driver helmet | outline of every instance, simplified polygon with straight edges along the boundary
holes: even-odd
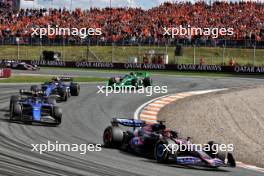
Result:
[[[38,97],[39,94],[37,90],[33,90],[32,92],[32,96],[34,99]]]
[[[57,76],[56,76],[52,78],[52,82],[53,81],[57,82],[60,81],[60,78]]]
[[[174,131],[170,129],[165,129],[164,132],[165,135],[173,138],[178,138],[178,132],[176,131]]]
[[[153,124],[152,127],[153,132],[157,132],[164,131],[166,128],[167,127],[163,124]]]

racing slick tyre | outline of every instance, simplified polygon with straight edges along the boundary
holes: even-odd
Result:
[[[116,82],[114,77],[110,78],[108,82],[108,86],[114,86],[112,85]]]
[[[207,154],[213,158],[216,158],[216,154],[213,153],[218,149],[213,145],[218,143],[214,142],[215,141],[208,141],[208,143],[207,143],[209,148],[205,150],[205,147],[204,150]]]
[[[122,146],[124,136],[123,131],[118,127],[110,126],[106,128],[104,132],[103,137],[104,146],[110,148],[118,148]]]
[[[152,81],[150,77],[147,77],[143,79],[143,83],[144,87],[148,87],[152,85]]]
[[[209,141],[208,143],[210,151],[209,149],[209,151],[205,151],[207,154],[213,158],[218,158],[224,162],[228,162],[226,164],[231,167],[236,167],[236,162],[232,154],[230,153],[228,153],[224,151],[219,151],[218,150],[218,148],[213,144],[218,144],[218,145],[220,144],[214,141]],[[218,154],[214,154],[217,150],[218,152],[216,153]]]
[[[137,79],[132,79],[131,83],[134,88],[137,89],[138,89],[139,85],[139,83]]]
[[[226,164],[231,167],[236,167],[236,163],[234,158],[232,154],[231,153],[227,153],[223,151],[219,151],[216,155],[216,157],[220,159],[225,162],[227,162]]]
[[[80,92],[80,85],[77,83],[72,83],[70,86],[70,94],[73,96],[78,96]]]
[[[165,139],[163,140],[159,140],[156,144],[154,150],[154,157],[158,163],[167,163],[169,160],[169,151],[165,149],[167,148],[164,146],[169,144],[169,141]]]
[[[60,88],[59,94],[62,100],[63,101],[67,101],[69,96],[67,89],[68,88],[62,88],[61,90]]]
[[[233,158],[233,154],[230,153],[229,152],[227,156],[228,164],[230,167],[236,167],[236,161],[234,157]]]
[[[10,111],[14,103],[16,103],[20,100],[20,96],[16,95],[12,95],[10,99],[10,103],[9,108]]]
[[[62,116],[62,109],[58,107],[55,106],[53,110],[53,116],[55,120],[55,124],[57,125],[61,124]]]
[[[30,90],[35,92],[39,90],[37,85],[32,85],[30,88]]]
[[[14,103],[13,104],[10,110],[10,121],[16,120],[16,118],[21,118],[22,114],[22,109],[21,105],[16,102]]]

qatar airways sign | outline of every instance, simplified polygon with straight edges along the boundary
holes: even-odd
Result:
[[[136,70],[162,70],[181,71],[214,72],[235,73],[246,73],[244,74],[251,73],[260,74],[264,73],[264,67],[244,66],[232,66],[210,65],[206,65],[184,64],[155,64],[133,63],[119,63],[103,62],[99,62],[77,61],[42,61],[38,60],[32,61],[24,60],[21,62],[25,62],[29,64],[41,66],[57,67],[74,68],[96,68],[101,69],[99,68],[110,69],[118,69],[131,70],[129,69]]]
[[[256,67],[250,66],[252,67],[248,66],[236,66],[235,68],[234,66],[234,71],[238,73],[264,73],[264,67]]]

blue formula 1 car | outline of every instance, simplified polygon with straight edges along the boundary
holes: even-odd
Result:
[[[54,95],[57,99],[58,100],[63,101],[67,101],[70,96],[78,96],[80,92],[80,86],[78,83],[74,83],[73,80],[73,78],[69,77],[54,77],[51,82],[47,82],[41,85],[41,89],[44,93],[45,91],[45,96],[50,97],[54,97]],[[31,91],[37,91],[39,90],[38,85],[35,85],[31,86]],[[67,82],[69,83],[66,83]]]
[[[10,121],[20,121],[26,123],[33,123],[31,122],[44,123],[58,125],[61,123],[62,117],[62,109],[56,106],[56,102],[52,99],[45,97],[44,92],[40,91],[37,92],[24,90],[20,90],[20,95],[15,95],[11,96],[9,109],[10,113]]]
[[[214,141],[208,142],[208,147],[206,151],[205,148],[196,148],[192,147],[188,149],[179,150],[179,146],[185,144],[189,144],[189,146],[192,146],[189,138],[185,139],[179,138],[177,132],[167,129],[163,122],[156,123],[152,124],[146,124],[144,121],[131,119],[122,119],[114,118],[111,123],[111,125],[106,128],[103,134],[103,141],[105,147],[122,149],[123,150],[148,157],[155,158],[156,161],[160,163],[167,163],[172,162],[181,165],[189,165],[202,166],[216,168],[224,166],[236,167],[236,162],[231,153],[223,152],[218,152],[216,155],[214,148]],[[177,150],[174,150],[177,146]],[[133,129],[126,129],[131,128]]]

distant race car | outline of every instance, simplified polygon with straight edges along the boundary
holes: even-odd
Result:
[[[10,113],[10,121],[20,121],[26,123],[30,123],[34,122],[41,123],[46,123],[51,124],[58,125],[61,123],[62,117],[62,110],[57,105],[56,107],[56,102],[52,99],[45,97],[43,92],[42,91],[34,92],[35,91],[20,90],[20,95],[15,95],[11,96],[9,109]]]
[[[193,165],[209,167],[215,168],[223,166],[227,166],[234,167],[236,166],[235,160],[232,154],[224,152],[224,153],[219,152],[218,154],[214,154],[213,146],[214,142],[212,141],[208,143],[210,150],[203,150],[205,149],[197,150],[196,149],[185,151],[181,151],[173,152],[169,150],[166,150],[166,144],[170,150],[172,145],[191,144],[189,139],[183,139],[178,137],[178,132],[167,129],[163,122],[156,123],[152,124],[146,124],[144,121],[131,119],[122,119],[114,118],[111,123],[111,125],[106,128],[103,134],[103,141],[105,147],[122,149],[127,151],[145,156],[152,157],[159,163],[166,163],[170,161],[180,165]],[[120,126],[126,126],[126,130],[123,130]],[[133,128],[128,130],[127,131],[127,127]]]
[[[132,87],[138,88],[152,86],[152,79],[150,78],[150,74],[146,72],[132,72],[128,75],[126,75],[122,77],[113,77],[109,79],[106,83],[106,87],[129,87],[134,86]]]
[[[40,68],[36,65],[33,65],[25,63],[26,62],[11,61],[6,61],[2,63],[4,67],[10,68],[13,69],[26,70],[30,70],[34,71],[39,69]]]
[[[57,100],[63,101],[67,101],[70,96],[78,96],[80,92],[80,86],[78,83],[74,83],[73,80],[73,78],[69,77],[54,77],[51,82],[47,82],[41,85],[41,89],[44,93],[45,91],[45,96],[49,97],[52,96],[52,97],[56,96],[57,98]],[[38,85],[32,85],[31,88],[31,90],[35,91],[40,89]],[[69,83],[66,83],[67,82]]]

